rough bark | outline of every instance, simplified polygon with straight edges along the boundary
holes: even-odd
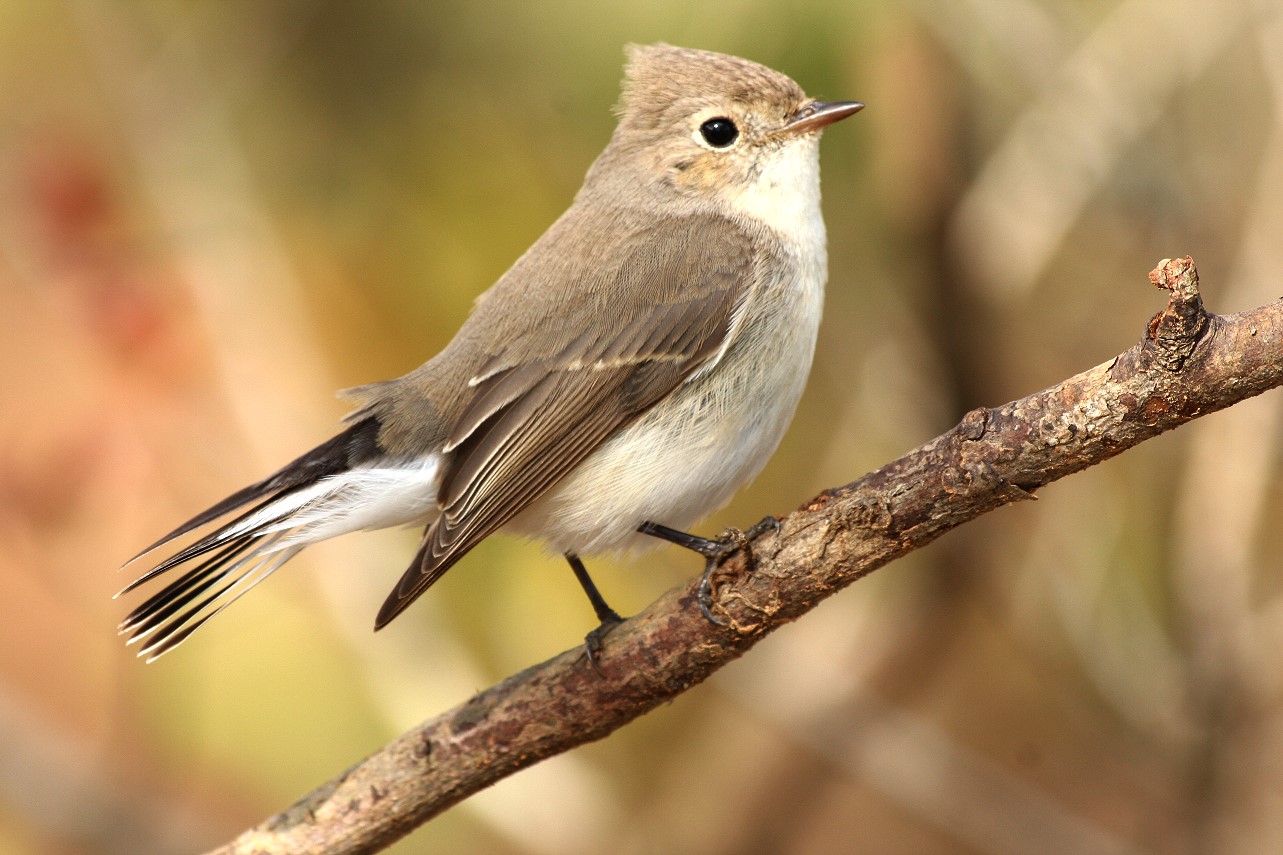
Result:
[[[848,485],[823,492],[724,562],[717,574],[715,609],[728,623],[721,627],[703,618],[696,601],[697,582],[671,591],[607,636],[597,671],[577,649],[521,672],[406,733],[370,757],[216,852],[220,853],[375,852],[475,792],[539,760],[602,737],[698,683],[784,623],[793,620],[850,583],[989,510],[1033,496],[1039,487],[1109,458],[1149,438],[1283,383],[1283,300],[1233,316],[1210,315],[1203,308],[1193,263],[1189,258],[1163,261],[1149,278],[1170,293],[1167,307],[1151,319],[1140,342],[1114,359],[1045,390],[997,408],[972,410],[951,431]]]

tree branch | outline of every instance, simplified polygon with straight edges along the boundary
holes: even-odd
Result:
[[[1195,267],[1189,258],[1163,261],[1149,278],[1171,294],[1166,308],[1152,318],[1140,343],[1114,359],[1041,392],[997,408],[972,410],[954,429],[875,472],[816,497],[751,543],[752,569],[744,552],[730,557],[719,570],[717,602],[728,626],[715,626],[699,613],[694,584],[670,591],[606,637],[598,674],[577,649],[521,672],[406,733],[352,769],[217,851],[221,855],[323,851],[362,853],[377,851],[471,794],[545,758],[606,735],[702,681],[774,630],[859,578],[991,509],[1033,496],[1039,487],[1109,458],[1155,435],[1283,384],[1283,300],[1232,317],[1207,314],[1201,304]]]

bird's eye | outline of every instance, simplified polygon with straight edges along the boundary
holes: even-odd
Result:
[[[739,136],[739,129],[731,119],[724,117],[716,117],[703,122],[699,129],[701,135],[708,144],[715,148],[725,148],[733,144]]]

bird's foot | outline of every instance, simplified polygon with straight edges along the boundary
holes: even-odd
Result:
[[[608,614],[600,616],[601,622],[598,626],[586,635],[584,641],[584,654],[593,670],[601,676],[605,676],[600,666],[604,638],[625,620],[611,609]]]
[[[745,550],[748,561],[752,562],[751,541],[769,531],[778,531],[781,523],[769,515],[746,531],[729,528],[718,538],[713,540],[694,535],[648,521],[639,526],[638,532],[663,539],[701,554],[706,558],[705,568],[698,587],[697,598],[701,612],[711,622],[719,626],[729,625],[727,621],[713,614],[712,609],[714,594],[713,576],[724,560],[737,551]]]

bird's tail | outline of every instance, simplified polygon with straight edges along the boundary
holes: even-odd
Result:
[[[127,565],[191,532],[241,511],[238,515],[158,563],[118,593],[119,597],[178,567],[186,571],[133,610],[117,627],[129,644],[140,643],[139,655],[151,661],[176,647],[213,616],[238,599],[309,544],[349,531],[387,527],[428,517],[435,508],[436,456],[392,461],[381,454],[377,441],[380,422],[370,415],[268,477],[237,492],[189,520],[144,550]]]

